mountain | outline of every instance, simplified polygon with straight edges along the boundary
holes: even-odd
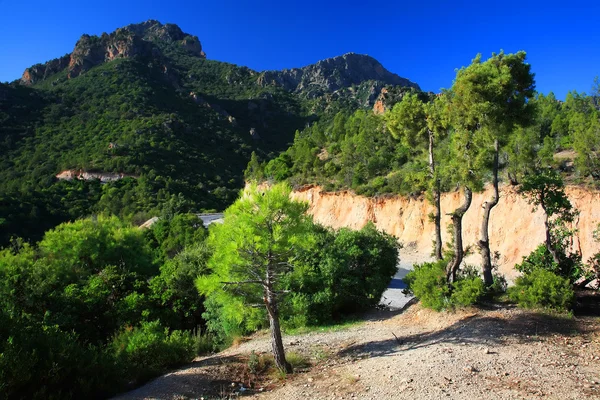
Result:
[[[121,28],[110,34],[104,33],[99,37],[84,34],[76,44],[73,52],[62,57],[47,62],[43,64],[37,64],[25,70],[20,82],[26,85],[32,85],[66,69],[68,78],[74,78],[97,65],[120,58],[131,58],[139,55],[158,58],[162,56],[158,46],[153,42],[160,42],[179,45],[192,54],[202,58],[206,58],[199,40],[196,36],[184,33],[177,25],[171,24],[163,25],[153,19],[139,24],[134,24]]]
[[[366,81],[375,81],[387,85],[408,87],[420,90],[418,85],[387,70],[376,60],[370,56],[352,53],[348,53],[343,55],[323,60],[309,66],[280,71],[266,71],[261,74],[257,82],[262,85],[278,85],[290,91],[312,98],[316,97],[355,85],[359,85]]]
[[[167,204],[180,209],[196,211],[222,209],[236,198],[243,185],[243,172],[253,151],[264,161],[273,158],[292,143],[296,131],[315,121],[329,120],[340,110],[351,112],[359,108],[371,108],[383,90],[417,90],[418,86],[388,71],[371,57],[352,54],[336,57],[299,69],[260,72],[244,67],[208,59],[198,38],[181,30],[177,25],[150,20],[139,24],[133,24],[99,36],[82,35],[70,54],[26,69],[20,80],[0,86],[0,246],[15,234],[31,238],[59,222],[96,212],[107,212],[139,220],[156,213]]]

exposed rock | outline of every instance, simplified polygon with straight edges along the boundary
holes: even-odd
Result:
[[[202,58],[206,58],[199,39],[195,36],[184,33],[176,24],[162,24],[154,19],[138,24],[133,24],[117,30],[110,34],[104,33],[99,37],[85,34],[78,40],[72,53],[43,64],[37,64],[25,70],[21,79],[21,83],[28,85],[36,83],[68,67],[68,77],[73,78],[95,66],[119,58],[130,58],[139,55],[145,55],[155,58],[160,58],[161,53],[154,43],[158,41],[178,43],[192,54]],[[168,73],[168,66],[163,65],[163,72]]]
[[[591,279],[588,278],[584,275],[583,275],[572,284],[577,287],[582,287],[589,283]]]
[[[383,88],[380,93],[373,107],[373,112],[378,115],[383,114],[386,110],[385,104],[384,101],[385,94],[389,93],[388,92],[387,88]]]
[[[251,128],[249,132],[253,140],[258,140],[260,139],[260,135],[258,133],[255,128]]]
[[[585,287],[589,289],[598,290],[600,287],[600,279],[598,279],[596,278],[589,282]]]
[[[119,180],[127,177],[138,178],[137,176],[130,174],[121,173],[103,172],[89,172],[81,170],[65,170],[56,175],[56,178],[60,180],[72,180],[76,179],[81,180],[86,180],[86,181],[98,179],[103,183]]]
[[[290,91],[297,92],[302,92],[308,97],[315,97],[327,93],[333,92],[341,88],[359,84],[369,80],[381,82],[388,85],[396,85],[420,89],[418,85],[387,70],[375,59],[367,55],[361,55],[353,53],[349,53],[344,55],[320,61],[315,64],[304,67],[280,71],[265,71],[258,77],[258,83],[263,86],[272,85],[280,86]]]
[[[378,96],[373,105],[373,112],[376,114],[382,114],[389,110],[393,105],[401,101],[404,96],[408,93],[410,93],[412,88],[393,86],[387,86],[380,91]],[[433,97],[433,93],[429,93],[428,95],[423,94],[424,97],[427,96]]]
[[[71,55],[67,54],[62,57],[49,61],[44,64],[37,64],[26,69],[25,70],[20,81],[22,84],[29,85],[33,84],[47,78],[48,77],[63,70],[69,66],[70,56]]]

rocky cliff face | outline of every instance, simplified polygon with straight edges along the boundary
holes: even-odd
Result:
[[[370,56],[351,53],[323,60],[309,66],[280,71],[266,71],[260,74],[257,82],[261,85],[275,85],[280,86],[290,91],[300,93],[312,98],[344,88],[360,84],[367,81],[374,81],[388,85],[394,85],[414,88],[420,90],[418,85],[387,70],[376,60]]]
[[[434,233],[434,226],[427,216],[434,208],[424,199],[411,199],[402,197],[368,198],[347,192],[325,193],[317,186],[294,192],[293,197],[310,203],[309,211],[319,223],[336,228],[343,227],[359,229],[369,221],[374,222],[377,227],[397,237],[404,246],[400,256],[413,260],[426,260],[430,258]],[[493,209],[489,226],[492,251],[500,252],[499,271],[512,280],[517,274],[513,266],[544,241],[543,215],[540,209],[532,213],[532,206],[512,187],[506,186],[501,189],[501,198],[499,204]],[[577,187],[568,187],[567,193],[574,207],[579,210],[580,214],[574,226],[578,231],[574,237],[573,247],[581,251],[584,262],[600,250],[600,244],[594,240],[593,233],[600,221],[600,192],[587,190]],[[467,258],[467,263],[478,265],[480,259],[476,245],[479,236],[483,211],[482,204],[491,197],[492,192],[489,188],[482,193],[474,194],[472,204],[463,221],[465,246],[471,246],[474,254]],[[458,207],[463,201],[462,195],[457,192],[444,194],[441,201],[443,216],[442,225],[446,227],[451,219],[445,214]],[[444,234],[443,241],[449,240],[448,234]]]
[[[179,44],[192,54],[202,58],[206,57],[200,42],[197,37],[184,33],[176,24],[162,24],[157,21],[151,20],[138,24],[134,24],[118,29],[114,32],[109,34],[104,33],[100,37],[84,34],[78,41],[72,53],[43,64],[38,64],[26,69],[21,79],[21,83],[28,85],[36,83],[68,67],[68,77],[73,78],[95,66],[119,58],[129,58],[139,55],[143,55],[155,57],[160,57],[160,50],[154,45],[156,41]]]

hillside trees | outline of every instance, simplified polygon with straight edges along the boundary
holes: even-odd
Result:
[[[206,295],[219,295],[219,292],[228,292],[241,298],[239,305],[248,303],[258,307],[263,306],[267,310],[271,334],[272,349],[276,365],[282,371],[291,372],[291,365],[286,361],[280,326],[280,301],[285,292],[281,286],[281,277],[294,268],[294,249],[306,246],[310,241],[310,222],[305,213],[307,209],[306,204],[290,200],[291,188],[285,184],[279,184],[266,191],[260,191],[256,185],[252,185],[225,213],[224,224],[214,227],[209,238],[214,253],[208,264],[212,270],[212,275],[200,277],[197,283],[199,291]]]
[[[499,201],[499,156],[500,146],[504,144],[515,125],[525,126],[531,123],[533,118],[533,108],[528,104],[534,93],[534,77],[530,70],[530,65],[525,62],[526,53],[521,51],[515,54],[505,54],[501,52],[482,62],[481,55],[477,56],[469,66],[458,71],[452,90],[451,111],[454,117],[455,128],[472,132],[479,137],[475,138],[479,151],[491,153],[492,161],[492,184],[494,191],[492,199],[484,204],[484,213],[481,229],[481,236],[478,243],[482,257],[482,268],[485,285],[493,284],[491,255],[488,230],[490,214]]]
[[[402,140],[407,147],[414,148],[427,147],[430,182],[429,186],[435,210],[433,220],[435,225],[434,256],[439,260],[443,259],[442,250],[441,221],[441,207],[440,203],[441,191],[441,184],[436,165],[435,149],[437,140],[445,133],[443,120],[442,107],[443,97],[438,97],[429,103],[423,102],[418,94],[408,94],[403,97],[400,102],[395,104],[391,111],[385,114],[387,127],[394,137]]]

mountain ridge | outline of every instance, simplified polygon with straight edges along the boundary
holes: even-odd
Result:
[[[271,70],[263,71],[258,79],[259,84],[264,85],[273,84],[281,86],[288,90],[295,92],[301,92],[305,89],[309,90],[308,97],[315,97],[326,92],[334,92],[342,88],[360,84],[366,81],[378,81],[387,84],[408,87],[420,90],[419,85],[409,80],[387,70],[381,63],[371,56],[351,52],[345,54],[324,59],[312,64],[303,67],[278,70]]]
[[[176,43],[194,56],[206,59],[199,37],[184,32],[178,25],[169,23],[163,24],[156,20],[149,20],[140,23],[127,25],[110,33],[104,33],[100,36],[83,34],[77,42],[72,52],[61,57],[33,65],[25,69],[20,80],[21,85],[34,85],[68,68],[67,78],[74,78],[94,67],[117,58],[131,58],[141,54],[153,58],[162,58],[162,51],[156,46],[156,42]],[[257,85],[262,86],[279,86],[289,91],[303,95],[307,98],[315,98],[354,85],[359,85],[367,81],[379,82],[384,85],[402,86],[421,90],[419,85],[388,70],[376,59],[368,55],[351,52],[327,58],[305,66],[279,70],[251,71],[257,75]]]

